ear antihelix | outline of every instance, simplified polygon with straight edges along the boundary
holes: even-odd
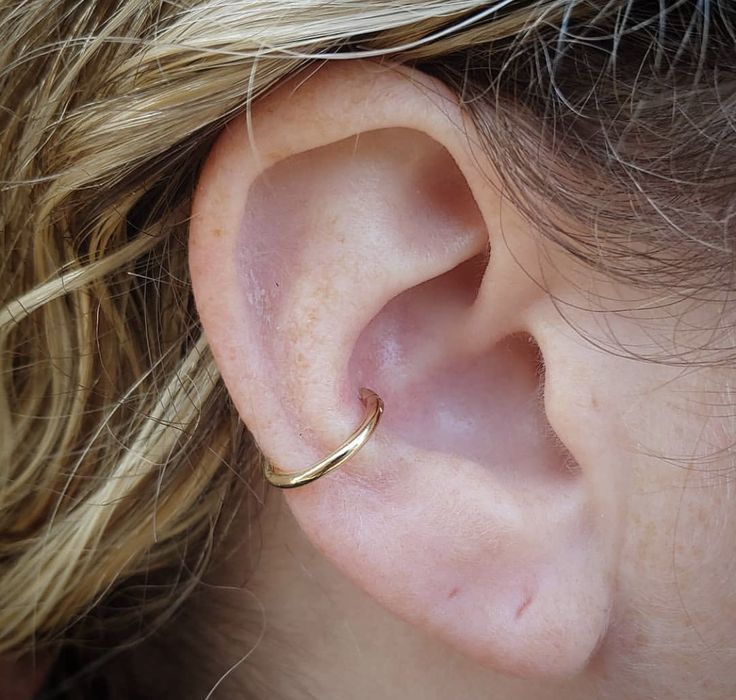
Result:
[[[264,474],[266,479],[271,485],[284,489],[291,489],[307,485],[337,469],[354,456],[368,441],[377,427],[384,409],[383,401],[375,392],[370,389],[363,387],[359,393],[359,397],[366,410],[364,419],[355,431],[339,447],[310,467],[297,471],[285,471],[267,460],[264,467]]]

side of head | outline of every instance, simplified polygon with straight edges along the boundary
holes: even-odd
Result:
[[[719,5],[709,23],[693,8],[662,10],[564,2],[466,3],[345,3],[333,8],[249,2],[237,13],[225,2],[158,8],[155,21],[131,1],[109,15],[50,7],[14,13],[5,30],[7,45],[19,47],[28,31],[40,49],[28,59],[48,77],[37,88],[9,58],[0,64],[8,104],[3,133],[6,229],[0,323],[4,367],[0,413],[2,463],[0,599],[15,601],[2,609],[0,648],[9,659],[66,636],[88,640],[97,623],[117,644],[141,625],[163,621],[197,587],[223,534],[245,543],[243,512],[255,516],[263,500],[259,450],[279,464],[301,468],[339,443],[359,420],[358,388],[370,385],[387,404],[381,428],[360,455],[338,472],[286,498],[310,542],[357,586],[420,634],[438,639],[474,665],[529,682],[517,697],[542,697],[542,689],[624,697],[727,696],[735,683],[728,670],[735,590],[725,585],[733,566],[734,503],[730,495],[732,324],[734,93],[727,48],[734,13]],[[71,39],[54,53],[47,45],[60,27]],[[91,34],[105,50],[71,40]],[[693,654],[711,681],[700,685]]]
[[[616,678],[619,691],[637,638],[651,640],[637,649],[639,664],[650,658],[673,675],[698,635],[677,628],[695,605],[715,639],[726,640],[732,621],[715,619],[734,597],[717,583],[731,570],[733,524],[717,470],[729,466],[721,458],[690,493],[688,467],[722,454],[731,419],[711,407],[733,372],[727,367],[683,371],[731,323],[716,294],[693,303],[675,293],[655,303],[638,281],[615,279],[550,243],[508,190],[473,123],[443,84],[410,70],[367,62],[324,66],[306,82],[287,83],[226,128],[204,166],[194,202],[189,248],[193,288],[205,333],[233,402],[268,459],[300,469],[337,445],[360,419],[359,388],[373,387],[386,401],[385,416],[374,441],[338,472],[285,498],[311,542],[364,590],[401,618],[493,670],[530,679]],[[724,516],[722,536],[695,550],[697,538],[707,538],[703,512]],[[652,619],[649,596],[673,601],[679,595],[690,602]],[[673,558],[667,544],[680,527],[692,549]],[[526,206],[541,205],[528,193]],[[662,487],[661,496],[641,492]]]

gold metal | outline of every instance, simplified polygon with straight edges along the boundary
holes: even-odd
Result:
[[[266,461],[264,468],[264,474],[269,483],[279,488],[286,489],[300,487],[316,480],[328,473],[338,468],[357,453],[366,443],[370,438],[379,422],[384,406],[382,399],[373,391],[366,388],[361,388],[359,396],[366,409],[366,414],[363,421],[345,442],[333,452],[317,463],[303,470],[296,472],[285,472]]]

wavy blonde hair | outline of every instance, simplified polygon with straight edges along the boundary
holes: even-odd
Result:
[[[576,255],[613,273],[674,286],[725,286],[733,263],[734,101],[733,80],[734,10],[723,3],[550,0],[335,0],[177,0],[62,1],[58,0],[0,0],[0,230],[2,250],[0,325],[0,654],[15,654],[78,631],[93,610],[104,611],[106,625],[120,612],[105,604],[114,594],[133,590],[159,571],[161,587],[136,597],[165,614],[199,581],[230,503],[256,509],[263,493],[255,469],[259,455],[228,401],[198,324],[188,280],[185,240],[190,199],[200,164],[220,127],[285,78],[318,68],[320,61],[365,56],[414,64],[451,84],[475,117],[514,194],[530,188],[601,235],[582,237],[556,225],[546,232]],[[600,201],[602,191],[626,194]]]

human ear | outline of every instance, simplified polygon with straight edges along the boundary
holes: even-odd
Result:
[[[494,173],[456,99],[436,81],[408,69],[359,62],[325,66],[307,80],[288,83],[255,105],[250,124],[241,116],[227,126],[203,167],[193,207],[190,240],[190,264],[197,309],[222,377],[241,416],[267,457],[285,470],[304,468],[337,447],[361,420],[360,387],[373,388],[385,401],[384,418],[367,446],[339,470],[285,497],[311,541],[353,580],[393,612],[497,670],[522,675],[571,675],[585,668],[605,635],[612,606],[619,528],[620,494],[613,467],[601,459],[595,431],[582,431],[588,405],[569,389],[587,368],[574,366],[575,346],[534,275],[538,263],[533,229],[502,195]]]

